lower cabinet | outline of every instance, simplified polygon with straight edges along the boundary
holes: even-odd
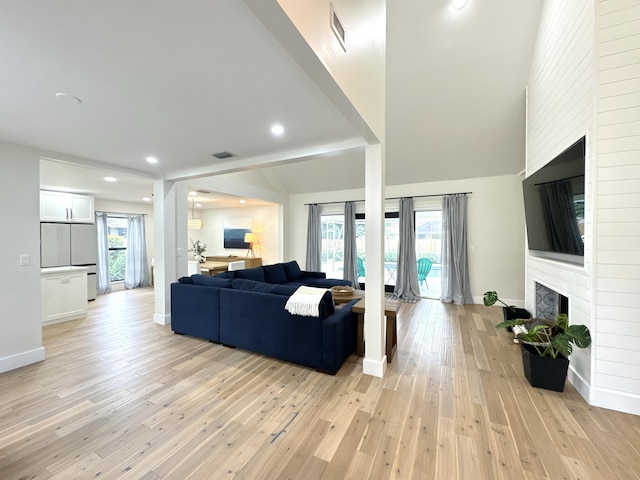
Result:
[[[41,270],[42,321],[44,325],[52,324],[86,317],[88,313],[87,294],[87,269],[83,267],[62,267],[60,268],[46,268]]]

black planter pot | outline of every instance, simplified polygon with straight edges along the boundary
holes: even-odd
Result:
[[[557,358],[547,357],[542,357],[538,355],[534,347],[521,343],[522,354],[524,373],[530,384],[534,387],[546,389],[561,392],[563,391],[569,365],[569,360],[561,355]]]
[[[525,309],[516,307],[510,308],[506,307],[502,307],[503,311],[504,320],[523,319],[527,319],[531,318],[531,314]]]
[[[513,307],[514,308],[507,307],[503,307],[503,316],[505,321],[509,320],[520,319],[527,319],[531,318],[531,314],[527,310],[523,308]],[[512,328],[508,326],[507,331],[511,332]]]

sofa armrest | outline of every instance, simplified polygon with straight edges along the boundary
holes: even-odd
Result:
[[[302,276],[312,277],[319,278],[326,278],[326,274],[325,272],[307,271],[302,271]]]
[[[357,329],[357,320],[355,316],[352,312],[352,308],[360,299],[355,299],[341,307],[336,309],[334,313],[323,321],[322,329],[323,343],[323,367],[327,372],[335,374],[343,364],[347,357],[353,353],[356,349]]]
[[[220,342],[219,333],[220,329],[219,320],[220,289],[216,287],[203,286],[188,284],[171,283],[171,327],[174,332],[207,339],[214,342]]]

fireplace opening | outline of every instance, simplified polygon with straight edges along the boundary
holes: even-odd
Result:
[[[535,317],[544,319],[555,320],[557,315],[563,313],[568,315],[568,298],[552,289],[535,281],[536,300],[535,305]]]

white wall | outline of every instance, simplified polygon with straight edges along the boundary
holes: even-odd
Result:
[[[594,266],[596,273],[594,288],[595,310],[595,361],[593,375],[592,403],[640,414],[640,80],[640,6],[637,1],[596,1],[595,13],[596,29],[596,84],[598,101],[596,106],[597,156],[595,175],[594,202]]]
[[[203,220],[203,228],[199,230],[188,230],[189,240],[200,240],[207,245],[206,255],[236,255],[242,258],[246,256],[248,250],[224,249],[223,234],[225,220],[243,219],[247,218],[252,220],[252,230],[258,235],[258,243],[254,245],[255,256],[262,258],[263,264],[271,264],[281,261],[280,246],[282,242],[282,226],[280,220],[279,205],[260,206],[219,209],[211,209],[200,211],[198,216]]]
[[[360,0],[356,2],[348,0],[284,0],[277,1],[337,83],[380,140],[384,139],[385,60],[386,38],[386,0]],[[330,3],[334,3],[335,11],[347,33],[347,52],[343,50],[330,27]]]
[[[587,156],[585,210],[585,265],[578,267],[527,257],[527,306],[533,305],[533,282],[537,280],[569,297],[570,322],[588,325],[594,341],[590,350],[574,350],[571,359],[570,379],[584,397],[593,405],[640,414],[640,296],[640,147],[640,55],[640,38],[637,27],[640,23],[640,8],[637,3],[625,0],[596,1],[586,0],[571,2],[548,0],[544,5],[529,86],[527,173],[536,170],[581,136],[587,133]]]
[[[40,286],[39,199],[39,151],[29,148],[0,142],[0,168],[5,175],[0,175],[0,223],[2,227],[2,247],[0,251],[0,306],[0,373],[44,359],[45,354],[42,342],[42,332]],[[19,266],[19,255],[30,255],[30,266]]]
[[[594,37],[593,0],[582,0],[570,2],[559,0],[544,1],[530,75],[528,91],[527,132],[527,175],[533,173],[586,134],[587,142],[585,201],[585,245],[584,268],[550,260],[544,260],[527,255],[526,296],[526,306],[532,312],[535,307],[535,281],[563,294],[569,298],[569,318],[572,323],[586,325],[592,330],[592,218],[593,204],[591,174],[593,140],[593,51]],[[583,395],[591,382],[591,351],[576,349],[571,359],[571,368],[578,377]]]
[[[470,281],[475,303],[482,303],[482,294],[488,290],[496,290],[502,299],[512,304],[524,305],[524,222],[521,177],[516,175],[436,182],[386,187],[386,197],[430,195],[463,192],[473,192],[468,198],[468,237],[469,255]],[[285,252],[285,260],[297,260],[303,268],[306,255],[307,215],[308,208],[305,204],[319,202],[340,202],[364,199],[364,190],[354,190],[294,195],[290,198],[289,222],[291,226],[289,241],[290,249]],[[441,204],[441,197],[415,198],[415,209],[438,209]],[[343,211],[343,204],[327,204],[322,207],[324,213],[338,213]],[[398,211],[398,200],[387,200],[386,211]],[[359,203],[358,211],[364,212],[363,204]]]

